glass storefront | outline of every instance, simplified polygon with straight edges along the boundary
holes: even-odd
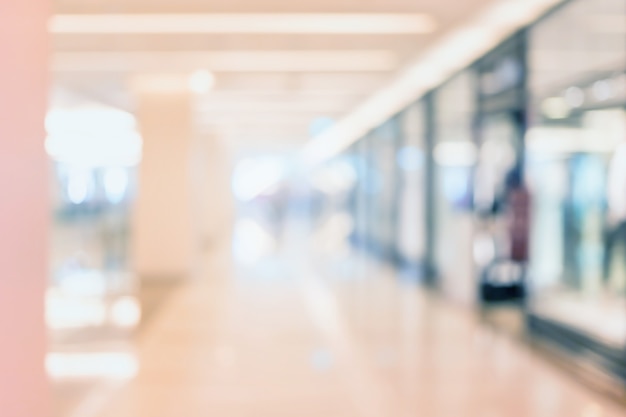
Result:
[[[523,138],[526,114],[525,85],[526,74],[525,61],[525,33],[519,33],[504,42],[476,63],[474,67],[477,75],[477,161],[474,174],[474,194],[475,232],[473,252],[477,278],[481,281],[481,295],[484,301],[502,301],[518,298],[524,294],[524,265],[527,255],[525,234],[514,241],[511,227],[514,208],[512,204],[513,195],[522,189],[522,172]]]
[[[47,131],[46,150],[50,157],[52,202],[52,217],[50,239],[50,282],[46,298],[46,319],[50,331],[51,351],[62,352],[82,344],[88,344],[98,350],[108,344],[125,345],[138,326],[141,316],[141,308],[138,296],[138,283],[132,269],[129,243],[133,203],[137,190],[137,167],[141,157],[142,140],[137,132],[134,116],[117,110],[97,107],[81,109],[51,109],[46,122]]]
[[[622,0],[574,0],[539,22],[529,33],[529,83],[531,99],[531,121],[526,140],[527,180],[533,196],[531,235],[530,271],[532,296],[529,302],[530,323],[556,326],[613,363],[621,363],[626,378],[626,37],[626,3]]]
[[[353,150],[355,165],[357,176],[357,181],[355,189],[354,206],[355,217],[354,226],[353,240],[356,246],[360,248],[366,248],[369,240],[370,218],[370,205],[372,191],[370,181],[370,169],[371,164],[368,149],[369,142],[366,137],[355,143]]]
[[[136,177],[134,169],[125,167],[91,168],[73,166],[61,163],[54,163],[55,193],[54,219],[51,236],[51,281],[47,299],[48,303],[47,316],[48,324],[53,331],[53,339],[60,341],[71,340],[86,328],[99,327],[117,328],[123,331],[136,325],[139,318],[139,307],[136,300],[137,283],[132,274],[129,256],[130,205],[136,188]]]
[[[399,145],[396,155],[396,164],[398,168],[398,194],[397,203],[398,217],[396,226],[397,256],[401,265],[418,271],[422,269],[426,252],[426,211],[425,207],[426,185],[426,133],[425,106],[423,101],[419,101],[408,108],[403,112],[399,119],[402,135],[402,141]]]
[[[477,152],[473,136],[473,127],[476,109],[474,72],[466,71],[455,77],[437,90],[434,96],[435,141],[433,155],[435,165],[433,198],[435,206],[434,229],[434,265],[442,291],[452,298],[465,303],[471,303],[475,301],[476,287],[473,271],[472,248],[473,232],[472,201],[473,189],[472,185],[473,171],[477,158]]]
[[[395,226],[396,222],[397,176],[395,157],[398,139],[398,132],[397,119],[393,118],[375,130],[370,137],[371,165],[370,179],[372,183],[371,215],[370,219],[372,227],[371,242],[372,246],[380,257],[387,260],[391,260],[395,251]]]

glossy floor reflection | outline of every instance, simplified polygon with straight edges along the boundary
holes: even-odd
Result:
[[[295,255],[308,252],[292,247],[288,253],[268,256],[251,265],[233,265],[229,250],[212,256],[202,277],[176,288],[140,334],[136,347],[141,366],[136,379],[103,383],[89,393],[71,417],[262,417],[402,417],[414,416],[437,417],[613,417],[626,415],[617,405],[589,391],[510,338],[497,335],[466,310],[450,306],[395,276],[391,269],[347,255],[303,259]]]

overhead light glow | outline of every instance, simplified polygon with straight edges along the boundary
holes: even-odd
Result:
[[[53,70],[60,72],[123,72],[127,71],[146,72],[185,72],[199,68],[207,68],[214,72],[270,72],[385,72],[397,69],[398,60],[396,54],[389,50],[269,50],[265,51],[251,50],[232,50],[228,51],[139,51],[59,52],[54,55]],[[208,71],[202,70],[193,73],[191,83],[211,87],[214,80]],[[166,78],[166,82],[174,84],[180,83],[179,79]]]
[[[141,316],[141,308],[136,298],[132,297],[122,297],[113,303],[110,312],[110,318],[113,324],[119,327],[128,328],[136,326],[140,322]]]
[[[246,159],[240,162],[235,168],[232,185],[235,196],[242,201],[250,201],[262,193],[271,186],[275,184],[282,179],[285,174],[285,167],[282,159],[267,156]]]
[[[46,151],[50,157],[56,161],[79,167],[89,168],[115,166],[132,166],[138,164],[141,158],[142,150],[142,138],[136,130],[136,124],[133,116],[123,111],[106,108],[85,108],[83,109],[56,109],[49,112],[46,119],[46,126],[48,134],[45,144]],[[78,199],[78,190],[74,195]]]
[[[129,183],[128,173],[127,173],[126,169],[119,167],[114,167],[106,170],[104,174],[103,182],[105,194],[108,201],[112,204],[117,204],[123,201],[127,191]]]
[[[595,129],[586,129],[566,127],[533,127],[526,133],[526,149],[528,153],[536,156],[547,155],[560,155],[583,152],[588,153],[609,153],[614,151],[619,143],[615,138],[612,138]]]
[[[54,330],[65,329],[74,329],[88,327],[97,327],[105,324],[107,315],[106,307],[103,301],[99,299],[87,298],[80,298],[69,296],[62,296],[53,292],[49,292],[46,298],[46,323],[49,328]]]
[[[255,221],[251,219],[241,219],[235,226],[233,241],[233,254],[238,261],[245,265],[255,265],[260,260],[273,252],[276,245],[276,241],[274,237],[260,225]]]
[[[525,26],[564,0],[508,0],[504,2],[493,2],[473,19],[455,31],[444,37],[403,71],[390,83],[377,92],[332,128],[310,141],[302,153],[303,163],[309,167],[322,163],[343,150],[401,110],[407,107],[417,99],[471,63],[520,28]]]
[[[208,93],[214,86],[215,82],[215,76],[210,72],[206,70],[198,70],[191,74],[189,78],[189,87],[190,91],[196,94],[201,95]]]
[[[133,355],[129,353],[59,353],[54,352],[47,355],[45,364],[48,375],[54,379],[70,379],[96,377],[119,380],[129,380],[136,376],[139,370],[139,366],[137,358]]]
[[[546,99],[542,102],[541,107],[543,113],[547,118],[556,120],[561,119],[566,119],[571,113],[571,109],[567,102],[565,98],[559,97],[552,97]]]
[[[434,32],[437,28],[437,22],[430,15],[405,13],[389,14],[373,14],[291,13],[266,14],[262,13],[247,14],[227,13],[210,14],[61,14],[52,17],[49,23],[50,32],[60,34],[160,34],[177,33],[181,34],[198,33],[285,34],[425,34]]]
[[[94,186],[91,172],[84,170],[76,170],[76,169],[69,172],[67,183],[67,194],[68,198],[72,204],[79,205],[86,202],[92,194]]]

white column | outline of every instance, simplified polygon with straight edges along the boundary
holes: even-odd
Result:
[[[5,417],[49,417],[48,389],[44,366],[46,347],[46,332],[44,320],[44,294],[47,283],[47,230],[50,213],[47,185],[47,164],[44,149],[44,120],[47,103],[48,45],[47,26],[48,2],[44,0],[2,0],[0,4],[0,341],[0,416]]]
[[[140,167],[138,200],[136,205],[133,234],[133,254],[136,271],[142,279],[176,279],[185,278],[190,274],[193,261],[193,244],[191,198],[190,157],[190,147],[192,136],[192,128],[191,97],[186,91],[174,91],[139,92],[139,105],[137,114],[144,142],[143,160]]]

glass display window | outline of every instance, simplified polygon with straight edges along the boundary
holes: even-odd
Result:
[[[475,74],[469,70],[460,74],[438,89],[434,94],[434,128],[435,138],[433,150],[434,166],[433,181],[433,196],[435,207],[433,215],[434,253],[434,265],[442,290],[452,298],[465,303],[474,303],[476,288],[473,272],[472,248],[473,232],[472,210],[473,190],[473,171],[477,161],[478,153],[474,140],[473,127],[476,109],[475,88],[476,83]]]
[[[426,254],[426,189],[426,160],[427,156],[425,108],[423,99],[407,108],[399,118],[402,135],[402,140],[397,149],[396,156],[396,164],[398,168],[398,179],[399,183],[398,196],[398,218],[396,227],[398,257],[403,265],[419,268],[424,261]]]
[[[531,320],[549,323],[576,335],[577,340],[610,363],[620,362],[623,369],[626,362],[626,73],[626,4],[621,0],[575,0],[566,4],[537,24],[529,34],[530,127],[526,139],[526,157],[527,179],[532,192],[533,210],[531,229],[530,275],[532,291],[528,309]]]

